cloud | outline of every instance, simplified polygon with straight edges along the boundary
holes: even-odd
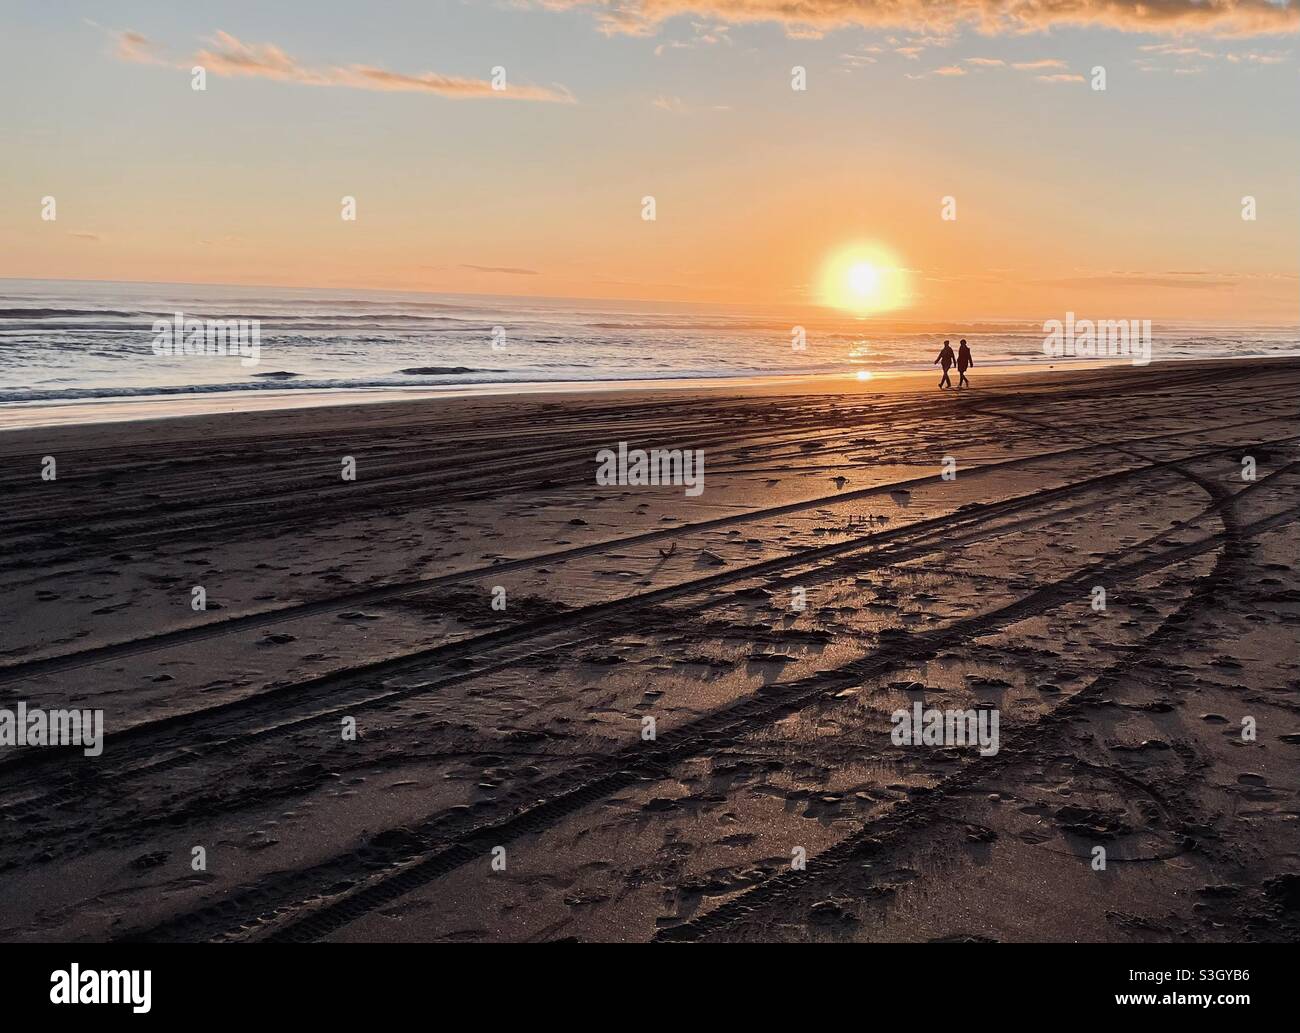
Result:
[[[913,40],[914,43],[924,46],[943,48],[950,46],[953,42],[952,37],[929,35],[924,35]]]
[[[668,40],[655,46],[654,54],[659,57],[669,49],[693,49],[700,46],[710,46],[722,44],[732,46],[732,41],[728,35],[731,26],[725,24],[693,22],[690,26],[695,35],[689,40]]]
[[[1053,74],[1041,74],[1034,77],[1046,82],[1084,82],[1083,75],[1061,71],[1068,67],[1065,61],[1057,59],[1040,59],[1032,61],[1011,63],[1010,68],[1021,71],[1051,71]],[[1008,67],[1004,59],[975,57],[964,59],[964,63],[980,68],[991,68]],[[940,71],[934,74],[946,74]]]
[[[430,72],[412,75],[363,64],[311,67],[301,63],[279,47],[271,43],[249,44],[219,29],[205,47],[183,61],[167,60],[157,45],[138,33],[127,30],[113,33],[116,40],[115,54],[119,59],[136,63],[163,64],[186,69],[198,64],[217,76],[262,78],[313,86],[330,86],[386,92],[421,92],[457,99],[489,98],[573,103],[574,97],[563,87],[551,88],[507,83],[505,89],[494,89],[492,81]]]
[[[1203,33],[1224,36],[1251,36],[1290,33],[1300,30],[1300,8],[1291,0],[1002,0],[953,0],[939,5],[930,0],[613,0],[538,0],[549,9],[587,8],[593,11],[602,33],[649,35],[664,21],[682,15],[703,16],[726,22],[771,22],[830,30],[853,26],[870,28],[899,27],[935,34],[949,34],[962,27],[974,27],[987,34],[1018,33],[1068,26],[1094,27],[1145,33]]]
[[[1221,54],[1183,43],[1145,44],[1137,48],[1141,56],[1134,61],[1142,72],[1160,72],[1171,70],[1177,75],[1198,74],[1204,70],[1204,64],[1186,64],[1192,61],[1212,61],[1221,59],[1231,64],[1246,64],[1273,65],[1283,63],[1290,54],[1291,50],[1277,51],[1228,51]],[[1155,63],[1158,58],[1175,59],[1183,64],[1172,68]]]
[[[699,108],[688,104],[679,97],[674,95],[661,94],[652,99],[652,107],[676,114],[689,114],[699,110],[714,111],[729,111],[733,109],[728,105],[711,105],[704,108]]]
[[[1107,274],[1089,275],[1068,278],[1030,281],[1036,285],[1054,287],[1088,287],[1093,286],[1204,290],[1221,290],[1234,288],[1237,282],[1233,277],[1199,272],[1159,274],[1125,271]]]
[[[88,232],[80,232],[70,231],[69,235],[75,238],[97,242],[102,239],[99,234]]]
[[[466,263],[462,263],[460,267],[479,272],[499,274],[518,275],[539,275],[538,271],[524,268],[485,266]]]
[[[1248,52],[1244,53],[1229,53],[1225,55],[1227,60],[1231,63],[1240,63],[1244,62],[1268,65],[1282,63],[1285,59],[1287,53],[1265,53]]]
[[[157,64],[167,64],[166,60],[162,57],[159,45],[142,34],[127,30],[116,34],[116,56],[122,60],[136,63]]]
[[[1206,58],[1214,58],[1215,54],[1195,46],[1180,45],[1173,43],[1139,45],[1138,50],[1142,52],[1185,58],[1195,57]]]
[[[934,70],[933,74],[940,76],[962,76],[967,74],[967,70],[954,64],[949,66],[941,67]]]

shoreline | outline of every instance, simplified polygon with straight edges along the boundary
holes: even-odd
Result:
[[[701,378],[695,377],[593,381],[550,381],[372,388],[333,388],[286,390],[265,388],[242,391],[202,392],[0,403],[0,433],[61,427],[179,419],[241,413],[245,414],[467,399],[497,399],[513,396],[570,398],[575,396],[669,392],[789,392],[796,388],[820,394],[830,391],[891,393],[934,390],[939,374],[937,367],[932,374],[929,370],[872,370],[835,374],[776,374],[760,376]],[[972,391],[989,378],[1005,384],[1008,378],[1042,378],[1098,374],[1119,369],[1173,369],[1204,364],[1278,362],[1276,357],[1249,357],[1236,358],[1178,359],[1141,365],[1121,360],[1065,360],[1048,363],[1010,363],[975,367]]]

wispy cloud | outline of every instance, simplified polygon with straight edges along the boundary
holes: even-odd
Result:
[[[1171,71],[1177,75],[1198,74],[1204,70],[1204,64],[1191,64],[1197,62],[1222,60],[1235,65],[1275,65],[1284,62],[1290,54],[1291,50],[1273,51],[1262,51],[1258,50],[1217,52],[1181,42],[1143,45],[1137,48],[1140,56],[1134,60],[1140,71],[1147,72]],[[1174,65],[1157,63],[1161,57],[1178,63]]]
[[[698,107],[687,103],[679,97],[674,95],[660,94],[651,101],[652,106],[657,109],[677,114],[688,114],[698,111],[731,111],[730,105],[711,105],[703,107]]]
[[[1229,53],[1225,55],[1227,61],[1231,63],[1250,63],[1268,65],[1282,63],[1285,59],[1288,53],[1271,53],[1245,52],[1243,53]]]
[[[862,52],[845,53],[841,54],[841,59],[846,66],[852,68],[856,68],[877,63],[877,58],[872,55],[872,51],[878,53],[881,48],[864,48]]]
[[[486,266],[467,263],[462,263],[461,267],[469,270],[486,273],[514,275],[523,275],[532,276],[539,275],[538,271],[525,268],[508,267]]]
[[[730,22],[773,22],[788,26],[814,27],[824,31],[851,26],[906,28],[921,32],[947,35],[964,26],[972,26],[988,34],[1032,32],[1063,26],[1095,27],[1147,33],[1201,33],[1225,36],[1253,36],[1296,32],[1300,25],[1300,9],[1294,3],[1269,0],[1016,0],[955,0],[939,5],[930,0],[614,0],[536,0],[550,9],[591,8],[605,34],[651,35],[662,22],[684,14]]]
[[[1212,291],[1230,289],[1236,285],[1238,277],[1204,271],[1156,273],[1136,271],[1116,271],[1108,273],[1086,275],[1057,279],[1045,279],[1029,281],[1037,285],[1056,287],[1082,287],[1093,286],[1201,290]]]
[[[129,30],[116,33],[116,55],[119,59],[136,63],[157,64],[164,64],[168,63],[162,55],[159,45],[142,34]]]
[[[218,30],[204,47],[185,60],[168,59],[159,45],[136,31],[114,31],[115,54],[119,59],[135,63],[167,65],[186,69],[198,64],[214,75],[229,77],[252,77],[319,87],[338,87],[387,92],[422,92],[455,99],[491,98],[551,102],[573,102],[573,95],[564,87],[546,87],[508,83],[504,89],[496,89],[490,80],[428,72],[409,74],[363,64],[311,66],[302,63],[274,43],[247,43],[229,33]]]
[[[1030,61],[1013,62],[1009,66],[1005,60],[998,58],[972,57],[964,59],[964,63],[976,68],[1009,68],[1023,72],[1046,72],[1033,77],[1038,80],[1051,83],[1082,82],[1085,78],[1079,74],[1066,71],[1068,67],[1064,60],[1047,58]]]
[[[1173,43],[1161,43],[1144,45],[1137,47],[1140,52],[1185,58],[1197,57],[1202,58],[1214,58],[1215,54],[1199,47]]]
[[[680,39],[668,40],[656,46],[654,52],[657,57],[670,50],[683,49],[694,49],[699,47],[721,45],[731,45],[732,41],[728,34],[731,26],[721,23],[692,22],[691,29],[694,35],[689,39]]]

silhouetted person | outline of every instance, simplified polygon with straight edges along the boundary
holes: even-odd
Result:
[[[941,364],[943,372],[943,376],[939,385],[941,389],[945,387],[952,387],[949,372],[950,367],[954,364],[955,357],[948,340],[945,340],[943,347],[936,359],[934,364]]]
[[[969,387],[969,383],[967,379],[965,371],[974,364],[972,355],[965,339],[961,339],[956,362],[960,377],[959,381],[958,388]]]

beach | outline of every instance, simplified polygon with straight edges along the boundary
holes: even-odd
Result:
[[[3,419],[0,707],[103,712],[103,749],[0,746],[0,939],[12,941],[1280,941],[1299,937],[1300,654],[1300,441],[1295,360],[1242,359],[985,373],[975,367],[972,391],[935,391],[938,374],[485,394],[137,419],[126,406],[104,421],[21,428],[11,407]],[[978,743],[899,741],[903,724],[932,712],[995,716]],[[639,483],[622,456],[657,449],[696,456],[696,482]],[[602,449],[621,458],[599,478]]]

